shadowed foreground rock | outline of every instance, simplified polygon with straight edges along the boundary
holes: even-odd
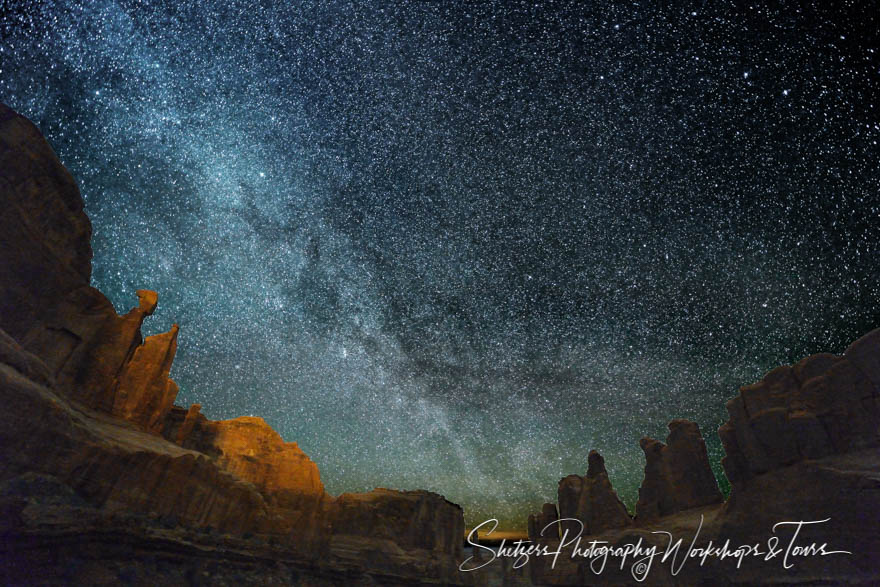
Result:
[[[645,476],[639,491],[639,497],[636,507],[636,520],[642,522],[651,520],[683,510],[722,502],[723,498],[711,469],[705,444],[697,423],[677,418],[669,423],[670,432],[666,444],[650,438],[643,438],[640,444],[646,457]]]
[[[559,509],[559,519],[575,518],[583,522],[583,530],[578,524],[570,522],[560,522],[560,535],[567,530],[570,536],[581,532],[585,535],[596,534],[604,530],[631,526],[632,520],[624,505],[618,497],[612,486],[605,469],[604,460],[597,451],[591,451],[588,458],[588,471],[586,477],[571,475],[560,480],[558,489]]]
[[[867,448],[880,447],[880,399],[877,394],[880,381],[878,373],[880,331],[875,330],[852,344],[841,357],[826,353],[810,356],[791,366],[778,367],[766,375],[760,382],[742,388],[739,395],[727,403],[730,420],[718,430],[726,452],[723,464],[727,475],[734,486],[741,485],[756,476],[807,459],[814,459]]]
[[[635,578],[636,559],[632,557],[621,566],[621,558],[610,557],[605,567],[595,564],[596,558],[571,555],[576,545],[570,544],[553,566],[546,557],[533,557],[528,564],[534,585],[674,585],[841,584],[874,585],[880,582],[880,419],[880,328],[855,341],[841,357],[825,353],[810,356],[794,365],[775,368],[756,384],[745,386],[727,405],[731,418],[718,430],[727,454],[722,461],[732,485],[730,498],[723,503],[711,473],[705,447],[696,424],[683,420],[672,420],[667,444],[643,438],[646,464],[634,526],[596,532],[579,545],[584,550],[590,540],[620,548],[637,545],[658,550],[647,575],[641,582]],[[716,552],[726,542],[732,553],[744,545],[760,549],[762,553],[721,559]],[[560,513],[576,511],[578,517],[591,515],[587,510],[571,510],[571,496],[560,491]],[[573,475],[561,481],[559,489],[577,486],[579,477]],[[711,543],[717,549],[702,562],[701,550]],[[689,556],[691,542],[697,550],[696,559]]]
[[[541,512],[537,514],[531,514],[528,519],[528,534],[529,540],[536,542],[543,538],[548,539],[559,539],[559,524],[554,524],[559,518],[556,505],[551,503],[545,503],[542,508]]]
[[[411,584],[423,581],[468,585],[473,578],[458,572],[464,527],[461,508],[432,493],[380,490],[335,498],[325,493],[317,466],[293,442],[287,443],[259,417],[211,422],[200,413],[200,405],[186,409],[173,405],[179,389],[169,376],[177,346],[178,328],[144,339],[140,328],[159,303],[155,291],[138,290],[138,305],[121,317],[102,293],[90,286],[90,228],[76,185],[32,124],[0,104],[0,296],[0,403],[6,407],[0,417],[0,578],[4,583],[145,584]]]

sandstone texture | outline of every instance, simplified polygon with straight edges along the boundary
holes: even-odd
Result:
[[[157,292],[137,290],[138,304],[121,317],[102,293],[90,285],[90,225],[75,183],[32,123],[0,104],[0,294],[0,402],[15,409],[3,410],[0,440],[0,576],[6,583],[139,584],[415,584],[427,580],[469,585],[473,579],[457,572],[464,529],[462,509],[433,493],[385,490],[334,497],[325,492],[317,465],[293,442],[286,442],[261,418],[245,417],[213,422],[204,416],[198,404],[187,409],[174,405],[179,387],[170,377],[178,342],[179,327],[144,339],[140,327],[158,306]]]
[[[57,159],[52,149],[32,123],[0,103],[0,191],[3,195],[3,212],[0,216],[0,328],[19,342],[32,325],[53,308],[58,301],[75,289],[88,286],[91,274],[91,224],[83,209],[83,202],[73,178]]]

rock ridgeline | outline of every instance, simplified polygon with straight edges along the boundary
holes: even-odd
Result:
[[[569,537],[579,534],[595,535],[608,530],[622,529],[646,523],[683,510],[722,502],[723,498],[711,469],[705,444],[697,424],[688,420],[678,419],[669,424],[670,432],[665,444],[650,438],[643,438],[640,443],[646,457],[645,476],[640,488],[635,519],[631,516],[613,488],[606,470],[604,459],[595,449],[590,452],[588,458],[588,470],[586,476],[570,475],[560,480],[558,488],[558,518],[555,504],[545,504],[541,513],[529,516],[529,535],[532,540],[538,539],[542,529],[556,520],[577,519],[580,523],[562,521],[545,531],[543,536],[560,537],[567,529]]]
[[[558,489],[559,519],[575,518],[583,522],[583,528],[570,522],[561,523],[560,532],[569,531],[569,536],[582,532],[586,535],[594,534],[607,529],[625,527],[631,525],[632,521],[624,505],[612,487],[605,467],[604,460],[598,452],[593,449],[588,456],[588,470],[585,477],[571,475],[559,481]]]
[[[875,330],[856,341],[840,356],[824,353],[810,356],[791,366],[778,367],[767,374],[760,382],[742,388],[738,396],[727,403],[730,420],[718,430],[727,455],[722,462],[727,476],[735,487],[758,475],[808,459],[814,459],[880,446],[880,394],[880,332]]]
[[[529,539],[559,545],[561,530],[575,536],[580,526],[555,520],[578,518],[588,539],[619,546],[641,541],[646,546],[667,547],[655,531],[671,531],[686,541],[699,534],[700,543],[766,544],[771,536],[789,540],[793,533],[780,537],[773,528],[781,521],[825,521],[800,530],[797,544],[825,544],[850,555],[801,557],[790,569],[755,557],[745,559],[739,567],[714,559],[674,575],[660,564],[644,584],[699,584],[835,583],[874,584],[880,577],[880,477],[880,332],[878,328],[852,343],[841,356],[825,353],[812,355],[791,366],[781,366],[767,373],[760,382],[743,387],[727,404],[729,420],[718,430],[726,455],[721,461],[731,485],[731,494],[725,502],[710,467],[706,447],[696,422],[673,420],[665,443],[647,437],[640,441],[647,463],[634,518],[630,518],[611,486],[602,459],[595,450],[590,453],[587,477],[571,475],[559,481],[558,512],[554,504],[544,504],[541,513],[529,516]],[[530,565],[531,580],[536,584],[639,584],[626,569],[611,570],[600,576],[590,570],[588,561],[564,560],[552,569],[540,558]]]
[[[7,406],[0,429],[0,556],[4,579],[13,582],[143,582],[156,584],[205,583],[217,578],[255,584],[308,582],[315,585],[357,582],[406,583],[429,577],[451,584],[468,584],[471,578],[458,573],[464,527],[461,508],[430,492],[378,489],[370,493],[331,497],[325,492],[317,466],[294,442],[286,442],[260,417],[210,421],[195,404],[187,409],[174,404],[179,389],[169,375],[177,347],[178,329],[144,338],[140,326],[157,309],[157,293],[139,289],[137,306],[121,317],[102,293],[91,286],[91,227],[76,185],[33,124],[0,104],[0,268],[0,397]]]

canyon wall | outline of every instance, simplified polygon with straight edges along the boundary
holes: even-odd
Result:
[[[186,584],[239,574],[239,582],[256,584],[297,582],[307,577],[312,585],[348,582],[412,583],[426,576],[452,584],[469,583],[469,577],[458,573],[464,527],[461,508],[430,492],[377,491],[333,497],[325,492],[318,468],[294,442],[286,442],[263,419],[250,417],[212,422],[200,413],[200,406],[176,407],[178,387],[169,377],[177,346],[179,328],[144,338],[140,327],[158,306],[158,293],[139,289],[137,305],[121,317],[102,293],[91,286],[91,226],[75,183],[33,124],[0,104],[0,292],[0,398],[5,407],[0,424],[0,567],[7,582],[131,582]]]
[[[178,388],[170,376],[180,329],[144,338],[140,328],[160,303],[156,292],[139,289],[135,306],[121,317],[102,293],[91,286],[91,228],[75,183],[33,124],[0,104],[0,349],[0,481],[0,577],[8,583],[281,584],[469,584],[481,581],[479,573],[461,574],[463,523],[461,508],[430,492],[378,489],[369,493],[332,496],[325,492],[317,465],[293,442],[286,442],[262,418],[244,417],[212,422],[198,406],[175,406]],[[553,523],[562,518],[576,518],[586,539],[617,545],[641,543],[666,548],[666,532],[687,542],[698,535],[700,543],[765,544],[780,521],[823,521],[802,529],[798,544],[824,544],[851,554],[800,557],[792,567],[758,558],[691,563],[674,573],[669,564],[656,563],[645,583],[636,582],[628,565],[595,572],[589,560],[562,557],[553,568],[544,557],[532,557],[526,573],[534,584],[702,584],[831,583],[876,584],[880,576],[880,370],[880,329],[855,341],[842,355],[818,354],[773,370],[728,401],[729,420],[719,429],[731,491],[725,502],[712,474],[702,435],[695,422],[672,420],[667,440],[642,439],[646,470],[633,517],[619,501],[599,452],[589,453],[585,475],[571,475],[558,482],[558,504],[547,504],[527,521],[532,541],[559,546],[561,528],[573,534],[579,525]],[[790,528],[775,535],[788,540]]]
[[[852,343],[841,356],[825,353],[810,356],[793,365],[775,368],[755,384],[744,386],[727,404],[729,419],[718,431],[726,453],[722,463],[731,485],[730,497],[724,501],[711,470],[703,437],[695,422],[673,420],[665,443],[646,437],[640,442],[647,462],[634,518],[630,518],[613,492],[599,453],[591,451],[586,479],[573,474],[559,481],[559,518],[577,518],[583,524],[555,523],[556,505],[545,504],[541,513],[529,517],[530,539],[560,549],[560,532],[583,527],[582,547],[592,541],[619,547],[639,543],[645,548],[655,546],[662,553],[678,538],[685,542],[676,561],[687,559],[687,544],[704,547],[711,541],[715,545],[757,545],[765,555],[723,560],[713,556],[683,565],[675,572],[673,562],[661,563],[658,557],[644,582],[633,576],[634,558],[622,566],[607,566],[598,574],[588,558],[561,556],[554,566],[544,557],[535,557],[529,562],[531,582],[541,585],[622,584],[674,585],[705,584],[875,584],[880,578],[880,465],[880,328]],[[841,551],[835,554],[802,554],[783,561],[783,553],[767,559],[768,541],[777,539],[782,552],[796,553],[797,547]],[[596,483],[591,477],[599,479],[602,499],[596,499]],[[569,555],[575,544],[562,549]],[[796,522],[817,522],[797,527]]]

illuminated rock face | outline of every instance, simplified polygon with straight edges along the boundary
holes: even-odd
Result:
[[[95,581],[114,559],[155,561],[157,552],[184,552],[174,573],[162,566],[149,568],[149,583],[173,582],[179,571],[184,582],[209,559],[220,568],[242,567],[255,584],[313,578],[316,585],[353,581],[377,582],[431,576],[453,585],[470,580],[456,572],[464,529],[462,509],[433,493],[384,490],[333,497],[325,492],[317,466],[294,442],[285,442],[262,418],[244,417],[221,421],[207,420],[197,404],[188,409],[173,405],[179,388],[169,376],[177,346],[178,328],[143,339],[140,326],[159,304],[157,292],[138,290],[138,305],[121,317],[102,293],[90,286],[91,228],[75,183],[32,124],[0,104],[0,300],[0,402],[16,409],[4,410],[0,424],[0,529],[9,540],[0,548],[3,560],[14,561],[10,577],[31,581],[37,568],[46,581]],[[67,558],[93,561],[73,570],[63,566],[60,548]],[[62,543],[45,528],[82,538]]]
[[[317,467],[294,442],[287,443],[260,417],[241,417],[230,420],[211,422],[207,425],[216,430],[214,440],[216,446],[221,450],[223,467],[242,478],[254,484],[264,492],[292,492],[313,495],[323,495],[324,489]]]
[[[0,327],[45,363],[57,385],[57,389],[86,406],[123,417],[157,433],[176,396],[177,386],[167,378],[176,348],[176,330],[143,341],[140,330],[143,320],[156,309],[157,293],[140,289],[138,307],[120,317],[103,294],[90,286],[92,250],[90,244],[91,226],[76,184],[34,125],[5,106],[0,104],[0,190],[4,212],[0,220]]]

